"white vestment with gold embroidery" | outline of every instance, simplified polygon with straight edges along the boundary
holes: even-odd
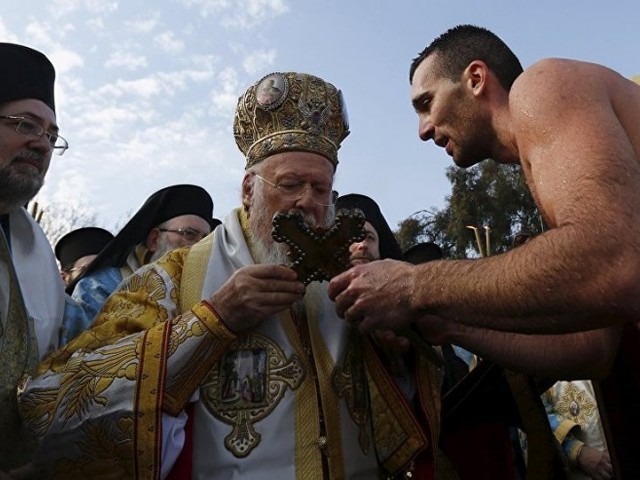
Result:
[[[420,358],[417,365],[421,403],[430,423],[419,422],[386,372],[372,345],[335,316],[333,305],[323,293],[322,315],[312,311],[295,323],[288,311],[267,319],[248,335],[234,336],[199,298],[208,298],[238,267],[253,264],[236,211],[214,233],[188,251],[177,250],[135,272],[108,300],[93,326],[42,363],[40,374],[28,379],[19,398],[23,418],[42,443],[33,464],[43,478],[101,478],[106,475],[154,480],[167,474],[184,444],[184,407],[199,396],[195,404],[192,459],[193,478],[310,479],[336,478],[367,479],[378,477],[378,464],[394,473],[427,447],[432,454],[438,430],[439,401],[431,393],[440,387],[441,374]]]
[[[296,346],[291,343],[291,329],[287,330],[286,323],[291,322],[288,313],[266,319],[248,335],[235,342],[201,387],[195,408],[194,431],[194,478],[244,478],[272,480],[302,479],[301,472],[296,472],[296,466],[309,460],[309,456],[321,456],[323,443],[340,442],[345,479],[370,479],[376,477],[378,469],[369,422],[365,427],[367,432],[359,432],[344,401],[340,400],[338,412],[341,438],[322,438],[312,433],[318,429],[319,415],[308,412],[307,418],[299,418],[301,409],[296,410],[296,402],[305,402],[315,410],[319,408],[313,369]],[[201,299],[207,299],[239,268],[254,263],[237,216],[234,212],[225,219],[225,229],[217,228],[201,294]],[[334,365],[341,363],[345,356],[349,331],[347,324],[336,316],[334,306],[326,294],[321,312],[307,312],[308,321],[316,322],[327,356],[324,360]],[[309,360],[318,363],[321,352],[314,351]],[[365,446],[359,442],[359,433],[369,438]],[[322,471],[316,471],[308,478],[323,478]],[[331,389],[331,378],[320,378]],[[306,383],[308,388],[298,388]]]

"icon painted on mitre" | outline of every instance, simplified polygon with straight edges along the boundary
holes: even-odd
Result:
[[[257,103],[261,106],[266,109],[274,108],[282,104],[285,98],[287,90],[287,83],[285,78],[282,74],[274,73],[263,78],[258,84],[256,96]]]

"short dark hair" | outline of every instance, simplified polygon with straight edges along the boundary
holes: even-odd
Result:
[[[439,74],[455,82],[459,81],[461,75],[468,65],[475,60],[482,60],[495,73],[503,88],[509,91],[513,83],[523,70],[519,60],[508,46],[497,36],[485,28],[472,25],[459,25],[448,30],[437,38],[418,55],[411,63],[409,78],[411,83],[415,72],[420,63],[432,54],[437,52],[440,56],[438,64]]]

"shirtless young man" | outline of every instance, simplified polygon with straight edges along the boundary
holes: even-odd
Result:
[[[442,34],[414,60],[410,72],[412,102],[419,119],[419,137],[443,147],[459,167],[468,168],[489,157],[501,163],[520,163],[531,191],[550,229],[519,248],[500,255],[477,260],[437,261],[417,266],[387,261],[358,266],[332,280],[329,291],[339,314],[364,329],[395,329],[412,320],[430,340],[454,343],[513,368],[559,377],[607,376],[606,382],[612,382],[626,364],[632,367],[640,340],[640,155],[640,88],[614,71],[600,65],[565,59],[544,59],[523,71],[518,59],[500,39],[485,29],[464,24]],[[637,405],[640,394],[640,379],[631,376],[623,378],[616,399],[626,398],[629,405]],[[640,425],[637,408],[626,408],[619,437],[624,438]],[[634,465],[624,472],[638,473],[637,457]]]

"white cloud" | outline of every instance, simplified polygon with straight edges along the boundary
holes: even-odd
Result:
[[[112,68],[122,67],[130,71],[135,71],[141,68],[148,66],[148,62],[145,56],[141,55],[136,55],[127,51],[113,51],[105,63],[105,67]]]
[[[214,70],[214,66],[220,63],[221,59],[219,56],[210,54],[195,54],[191,55],[189,59],[192,64],[196,66],[201,70],[210,72]]]
[[[276,55],[276,49],[272,49],[267,51],[255,51],[246,56],[242,63],[244,70],[252,76],[265,71],[266,67],[273,65]]]
[[[67,49],[61,48],[62,49],[53,50],[48,56],[55,67],[58,75],[68,72],[77,67],[82,67],[84,64],[84,60],[82,56],[75,52]]]
[[[104,18],[100,17],[95,17],[87,20],[87,25],[92,31],[103,30],[105,27],[105,23]]]
[[[155,30],[159,23],[160,16],[159,12],[155,12],[139,19],[126,21],[125,26],[130,32],[137,34],[148,34]]]
[[[0,17],[0,37],[6,42],[20,43],[17,36],[11,33],[7,28],[1,16]]]
[[[133,80],[129,80],[117,79],[114,83],[105,85],[98,90],[98,94],[106,96],[120,97],[127,96],[141,97],[147,99],[159,94],[163,89],[157,78],[151,77],[146,77]]]
[[[111,145],[116,142],[120,142],[123,138],[127,138],[138,124],[146,125],[143,115],[149,115],[149,109],[143,109],[137,104],[128,104],[125,106],[111,106],[107,105],[97,110],[93,110],[84,114],[80,113],[72,119],[74,135],[81,141],[90,143],[94,148],[101,142]]]
[[[238,99],[238,83],[237,73],[235,69],[228,67],[218,74],[219,85],[210,93],[211,106],[209,113],[214,116],[219,116],[225,118],[229,118],[233,115]]]
[[[288,8],[282,0],[242,0],[238,2],[240,5],[236,10],[231,12],[221,20],[222,25],[228,27],[233,27],[249,29],[287,12]]]
[[[144,99],[149,99],[160,94],[164,96],[172,96],[179,91],[187,91],[192,84],[205,82],[214,76],[213,71],[199,70],[182,70],[184,71],[166,72],[159,72],[151,75],[130,80],[120,78],[110,83],[104,84],[95,91],[89,94],[95,98],[113,98],[121,101],[123,97],[131,99],[136,97]]]
[[[188,7],[194,6],[198,8],[200,15],[206,18],[211,15],[223,11],[231,6],[231,2],[228,0],[180,0],[182,4]]]
[[[64,43],[65,32],[73,31],[73,27],[68,25],[57,28],[51,23],[46,23],[31,21],[25,26],[25,35],[29,40],[28,42],[22,41],[17,41],[17,43],[21,43],[44,52],[55,67],[57,78],[64,77],[73,69],[84,66],[84,57]],[[8,40],[13,41],[15,40],[10,36]]]
[[[82,56],[62,43],[65,32],[73,31],[73,27],[69,25],[60,28],[56,28],[52,23],[47,23],[32,21],[27,24],[25,30],[26,36],[32,40],[35,48],[45,51],[47,55],[55,67],[58,75],[68,72],[73,69],[84,65],[84,60]]]
[[[196,109],[199,102],[184,103],[180,100],[176,104],[172,99],[193,91],[197,84],[205,85],[215,78],[213,70],[184,70],[170,72],[160,72],[134,79],[119,78],[89,91],[79,81],[69,82],[69,90],[73,92],[73,103],[65,107],[65,113],[69,118],[64,120],[64,130],[82,141],[89,141],[92,147],[100,149],[105,146],[110,150],[116,148],[126,157],[130,157],[133,151],[151,153],[150,149],[158,148],[163,144],[154,134],[143,141],[135,141],[142,133],[159,125],[160,130],[167,130],[164,119],[180,115],[180,109],[174,108],[178,105],[192,113]],[[76,142],[74,138],[69,138],[70,142],[75,146]],[[175,145],[169,145],[166,150],[175,149]],[[211,125],[211,120],[201,123]],[[153,143],[156,147],[151,146],[146,143]],[[233,84],[225,88],[232,88]]]
[[[49,9],[56,18],[60,18],[70,14],[70,13],[83,10],[93,14],[101,14],[112,13],[118,9],[118,1],[92,0],[52,0],[49,5]]]
[[[221,17],[221,24],[226,27],[233,28],[243,28],[245,29],[253,27],[287,12],[289,9],[284,0],[238,0],[234,1],[226,0],[181,0],[182,4],[188,7],[194,7],[198,9],[201,16],[205,18],[215,15]]]
[[[171,31],[166,31],[162,33],[155,36],[154,40],[165,52],[173,54],[177,54],[181,53],[184,49],[185,45],[183,41],[176,37],[176,35]]]
[[[206,81],[213,78],[213,70],[182,70],[184,71],[168,72],[162,72],[158,73],[158,79],[164,90],[164,93],[170,94],[175,90],[186,90],[188,82],[199,83]]]
[[[49,45],[53,43],[54,35],[51,34],[53,29],[52,24],[48,23],[32,21],[27,24],[25,31],[25,36],[30,39],[33,44],[42,45]]]

